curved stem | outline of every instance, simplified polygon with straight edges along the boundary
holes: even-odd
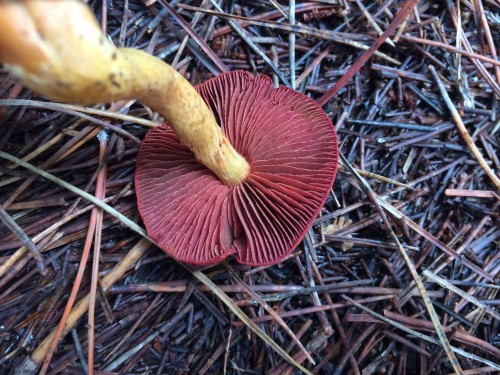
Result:
[[[0,59],[8,70],[30,88],[54,100],[87,104],[135,98],[159,113],[164,117],[183,144],[190,148],[198,160],[210,169],[226,184],[236,186],[247,178],[250,168],[246,160],[236,152],[219,127],[212,113],[196,90],[177,71],[161,60],[139,50],[115,47],[101,31],[92,13],[88,7],[76,0],[38,1],[0,1]]]

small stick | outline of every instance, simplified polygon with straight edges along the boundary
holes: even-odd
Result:
[[[474,143],[463,122],[457,110],[453,104],[448,94],[444,85],[438,75],[434,67],[435,66],[430,65],[429,68],[433,77],[437,84],[441,94],[449,110],[461,136],[476,158],[480,165],[496,187],[496,188],[500,190],[500,180],[487,164],[478,148]]]
[[[500,198],[494,191],[488,190],[478,190],[458,189],[446,189],[445,191],[445,195],[447,196],[454,197],[477,198]]]

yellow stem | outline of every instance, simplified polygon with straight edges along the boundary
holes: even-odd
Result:
[[[185,78],[166,63],[142,51],[115,47],[101,31],[94,16],[89,8],[77,0],[55,0],[50,2],[33,0],[13,1],[0,0],[0,60],[10,72],[21,80],[27,87],[54,100],[87,104],[135,98],[159,113],[164,117],[183,144],[190,148],[198,160],[210,169],[226,184],[234,186],[245,180],[251,169],[246,160],[236,152],[219,127],[212,113],[201,97]]]

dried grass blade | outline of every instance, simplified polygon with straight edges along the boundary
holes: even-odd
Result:
[[[129,122],[153,128],[163,124],[141,118],[108,110],[102,110],[95,108],[69,104],[49,102],[43,102],[35,100],[23,99],[0,99],[0,107],[25,106],[40,108],[50,109],[55,111],[64,112],[64,110],[70,110],[78,112],[110,118],[126,122]]]
[[[488,306],[482,303],[473,296],[465,292],[429,270],[426,270],[422,273],[431,280],[437,283],[443,287],[454,292],[471,303],[477,306],[482,310],[496,319],[500,321],[500,314],[495,311]]]
[[[343,298],[351,303],[355,306],[386,323],[399,329],[409,334],[426,341],[439,345],[441,344],[439,340],[433,338],[425,335],[419,332],[409,328],[393,320],[387,318],[373,311],[345,295],[342,295]],[[500,365],[491,361],[467,352],[459,348],[451,346],[450,347],[452,351],[462,356],[467,358],[487,365],[492,367],[497,370],[500,370]]]
[[[18,100],[0,100],[0,105],[13,105],[12,102],[17,103],[17,105],[29,105],[33,107],[44,108],[65,113],[71,115],[75,116],[88,121],[96,124],[104,128],[108,128],[116,133],[121,135],[134,141],[135,143],[140,144],[140,140],[123,129],[103,121],[87,115],[71,108],[71,106],[65,105],[67,106],[51,103],[47,103],[32,101],[24,100],[24,102],[32,102],[30,103],[20,104]],[[8,101],[12,104],[7,104]],[[72,106],[75,107],[79,106]]]

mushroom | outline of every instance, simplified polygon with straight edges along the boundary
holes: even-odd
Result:
[[[327,116],[313,100],[286,87],[274,88],[271,79],[262,75],[255,77],[245,72],[238,71],[223,74],[197,87],[198,91],[216,116],[223,132],[236,150],[247,160],[250,166],[250,173],[241,183],[231,186],[220,181],[210,170],[199,164],[187,147],[183,146],[167,124],[149,132],[143,141],[138,155],[135,181],[139,208],[149,235],[166,251],[176,259],[195,264],[212,264],[232,254],[236,254],[238,262],[251,265],[275,264],[290,253],[302,238],[321,208],[332,185],[337,168],[337,142],[333,127]]]
[[[313,100],[286,87],[274,88],[269,78],[239,71],[222,74],[194,88],[175,70],[160,60],[138,50],[115,48],[102,34],[90,10],[77,0],[52,2],[25,1],[21,2],[0,2],[0,61],[27,86],[53,99],[87,104],[135,97],[162,115],[167,123],[150,131],[142,142],[137,160],[135,182],[139,209],[148,233],[162,249],[176,259],[187,263],[204,265],[213,264],[233,254],[240,263],[252,265],[275,264],[288,255],[300,242],[326,200],[336,174],[338,161],[337,140],[334,129],[328,117]]]

